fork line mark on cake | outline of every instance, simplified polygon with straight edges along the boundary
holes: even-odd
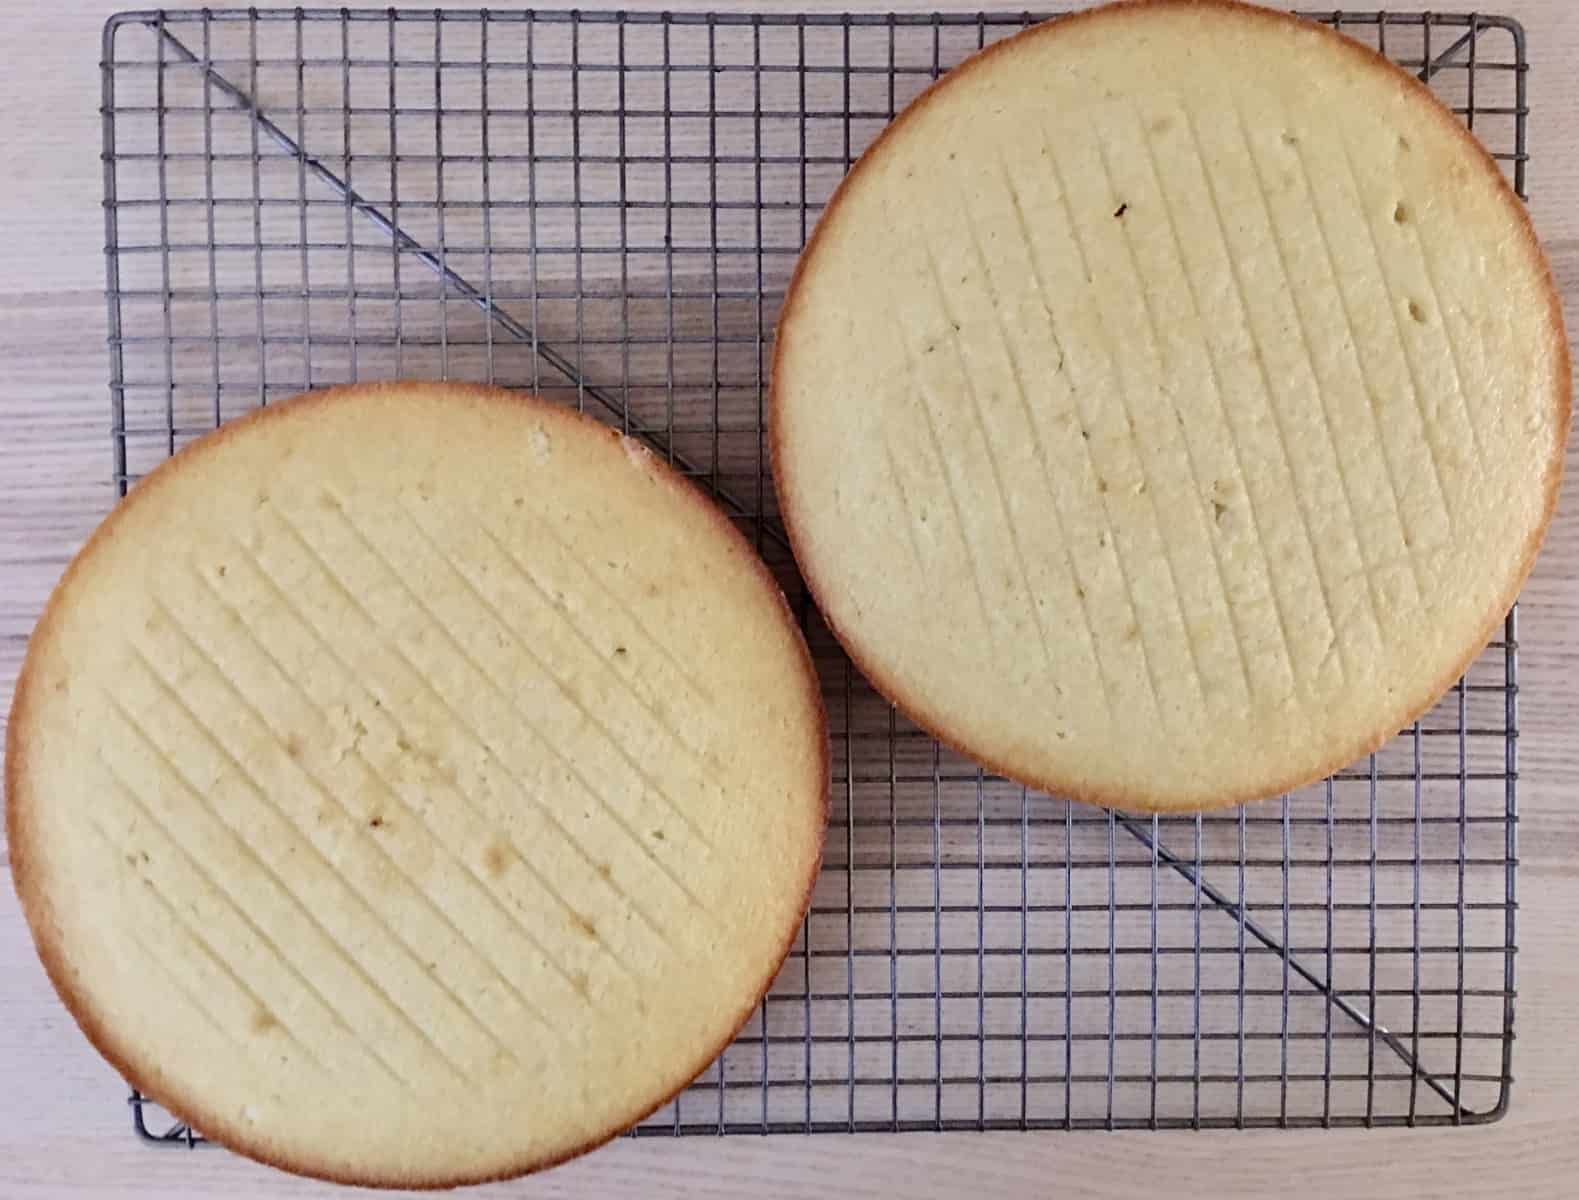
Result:
[[[1115,713],[1103,669],[1095,631],[1086,608],[1074,564],[1073,552],[1065,531],[1064,519],[1046,462],[1045,450],[1014,343],[1006,324],[999,291],[992,278],[992,271],[980,239],[975,217],[970,211],[967,197],[962,191],[957,202],[967,218],[965,222],[993,312],[996,333],[1007,361],[1019,406],[1027,423],[1031,446],[1041,481],[1048,494],[1049,506],[1062,547],[1070,584],[1079,602],[1092,659],[1093,669],[1099,683],[1105,709],[1110,725],[1115,721]],[[1062,363],[1065,353],[1050,322],[1049,334]],[[1019,216],[1019,200],[1010,182],[1011,200]],[[1046,633],[1042,631],[1044,652],[1047,648]],[[1026,251],[1029,260],[1031,251],[1027,237]]]
[[[1316,661],[1316,674],[1320,672],[1334,646],[1338,644],[1337,626],[1331,591],[1311,522],[1308,503],[1297,485],[1293,469],[1293,458],[1275,397],[1272,377],[1261,340],[1255,330],[1251,315],[1253,311],[1239,258],[1228,236],[1228,225],[1197,126],[1196,115],[1182,103],[1180,110],[1190,134],[1197,167],[1205,183],[1244,325],[1262,383],[1261,398],[1271,418],[1278,449],[1295,503],[1313,574],[1322,600],[1326,625],[1324,651]],[[1339,646],[1340,679],[1347,677],[1348,665]],[[1253,511],[1254,505],[1247,488],[1246,499]]]
[[[920,516],[912,506],[908,490],[903,480],[899,463],[886,433],[881,439],[885,462],[892,483],[899,497],[902,510],[905,516],[904,528],[918,578],[925,584],[928,576],[920,546],[919,535],[916,526]]]
[[[316,708],[321,719],[328,719],[303,685],[298,682],[246,620],[242,613],[227,600],[201,572],[194,570],[193,575],[199,584],[207,590],[217,603],[234,618],[232,628],[246,635],[246,643],[265,658],[284,682],[297,691],[310,707]],[[376,767],[356,744],[345,757],[354,757],[362,766],[364,773],[378,785],[387,796],[421,824],[433,831],[433,826],[423,819],[419,809],[405,800],[391,780]],[[440,845],[453,861],[476,880],[484,896],[525,935],[528,941],[569,981],[545,948],[536,942],[529,930],[494,896],[472,866],[437,836]],[[288,610],[295,621],[306,629],[310,636],[322,646],[328,657],[345,673],[347,681],[344,690],[350,691],[355,674],[329,643],[292,610]],[[362,690],[368,694],[402,736],[409,732],[363,683]],[[490,818],[474,808],[492,838],[502,836],[499,830],[492,827]],[[337,805],[356,823],[359,819],[336,800]],[[542,1017],[524,998],[520,997],[524,1006],[536,1016]],[[224,674],[210,656],[206,656],[215,671]],[[253,706],[252,711],[262,720],[261,713]],[[194,643],[194,648],[202,655],[204,650]],[[167,617],[173,621],[175,617],[166,609]],[[260,576],[264,574],[259,567],[253,566]],[[247,702],[237,689],[238,697]],[[382,824],[378,821],[369,824]]]
[[[581,861],[588,867],[664,946],[670,943],[662,927],[605,875],[600,872],[590,854],[516,778],[510,767],[499,758],[487,740],[451,707],[397,645],[390,646],[413,679],[432,696],[440,711],[500,767],[506,779],[527,804],[543,815],[554,832],[566,841]],[[502,838],[533,882],[573,920],[580,915],[494,817],[463,789],[451,785],[448,789],[465,803],[494,837]],[[312,636],[351,679],[358,675],[325,634],[315,628],[263,566],[242,546],[237,549],[275,596],[283,609]],[[479,877],[485,894],[546,958],[568,985],[574,986],[574,980],[563,970],[520,919]],[[368,613],[346,592],[337,579],[326,577],[359,615],[376,639],[383,635]],[[402,735],[412,732],[393,715],[391,705],[380,705]],[[614,958],[615,964],[631,974],[620,959]]]
[[[644,694],[646,687],[638,691],[634,679],[615,668],[613,663],[595,644],[562,604],[556,603],[549,593],[505,547],[485,525],[477,521],[477,527],[539,598],[562,622],[608,674],[612,675],[642,708],[661,732],[689,758],[705,783],[707,770],[698,750],[687,743],[679,730],[665,720],[652,698]],[[712,853],[712,844],[682,807],[664,792],[657,790],[660,796],[701,845],[705,853]],[[524,645],[524,639],[482,594],[480,588],[473,587],[475,594],[494,614],[496,619]],[[432,537],[422,531],[435,551],[450,562],[457,575],[461,574],[457,561],[440,547]],[[612,743],[622,749],[623,743],[604,727],[604,731]],[[574,696],[568,683],[558,683],[567,696]],[[419,519],[407,509],[414,524]]]
[[[258,1011],[267,1011],[268,1006],[240,976],[235,967],[214,949],[199,924],[188,920],[163,894],[150,875],[140,876],[148,897],[164,911],[170,923],[185,942],[198,946],[206,957],[224,974]],[[173,971],[134,924],[128,924],[123,930],[137,946],[145,961],[152,962],[187,1003],[238,1056],[245,1057],[248,1047],[181,977],[179,971]],[[292,1029],[276,1020],[287,1039],[310,1064],[327,1075],[333,1074]],[[105,850],[112,859],[119,853],[117,842],[96,818],[89,818],[84,824],[102,843]],[[113,790],[126,794],[126,788],[117,780],[112,780]]]
[[[1091,266],[1078,230],[1070,194],[1047,128],[1039,121],[1038,126],[1047,165],[1058,194],[1058,202],[1063,211],[1067,229],[1084,277],[1091,280]],[[1144,666],[1152,701],[1162,729],[1166,731],[1168,723],[1165,706],[1155,667],[1145,638],[1142,633],[1136,639]],[[1124,584],[1130,613],[1129,628],[1139,629],[1139,609],[1133,582],[1125,562],[1119,539],[1114,532],[1110,537],[1115,565]],[[1104,340],[1110,373],[1120,382],[1119,392],[1124,392],[1113,347]],[[1094,475],[1098,475],[1094,455],[1087,441],[1085,448],[1088,464]],[[1089,427],[1091,420],[1083,401],[1076,399],[1082,422]],[[1109,530],[1116,530],[1108,507],[1109,501],[1105,499],[1101,502],[1108,519]],[[1174,580],[1175,600],[1181,627],[1184,621],[1182,606],[1178,604],[1177,585]],[[1134,426],[1127,399],[1122,402],[1127,423]],[[1198,670],[1194,681],[1198,691],[1202,686]],[[1171,560],[1167,565],[1172,578]],[[1139,465],[1138,446],[1135,454]]]
[[[1145,152],[1147,168],[1160,200],[1160,208],[1170,235],[1173,257],[1190,299],[1192,312],[1198,325],[1204,325],[1204,317],[1184,253],[1174,206],[1164,187],[1151,135],[1169,127],[1166,123],[1148,122],[1136,108],[1132,113],[1138,127],[1140,145]],[[1207,529],[1207,540],[1211,548],[1223,604],[1232,629],[1248,703],[1254,703],[1256,690],[1249,674],[1241,616],[1230,595],[1222,550],[1212,530]],[[1216,363],[1209,346],[1204,344],[1201,353],[1208,370],[1214,400],[1225,430],[1228,426],[1225,401]],[[1204,484],[1189,437],[1181,432],[1181,439],[1190,469],[1192,485],[1198,497],[1210,494]],[[1241,488],[1245,486],[1236,446],[1230,436],[1228,442]],[[1284,652],[1292,679],[1293,668],[1285,637]],[[1270,568],[1263,551],[1262,561],[1270,589]],[[1138,260],[1131,245],[1131,257],[1138,278],[1140,274]],[[1214,497],[1213,503],[1220,518],[1223,510]]]
[[[625,821],[609,801],[586,778],[575,764],[536,724],[513,697],[487,672],[427,606],[406,581],[349,520],[342,512],[348,528],[370,554],[395,581],[414,606],[444,636],[467,667],[493,689],[514,713],[516,721],[549,751],[572,775],[587,793],[627,835],[645,857],[705,916],[706,909],[683,881],[677,878]],[[321,569],[352,602],[375,628],[381,627],[320,553],[310,545],[302,533],[281,510],[275,509],[276,514],[313,558]],[[595,871],[597,860],[583,849],[583,855]],[[391,631],[391,643],[405,657]],[[454,720],[462,720],[452,706],[448,706]],[[548,811],[541,801],[535,801],[541,810]],[[573,915],[577,912],[572,906],[566,905]]]
[[[1450,309],[1444,304],[1439,287],[1433,255],[1425,238],[1419,231],[1418,221],[1408,221],[1413,228],[1412,234],[1431,293],[1431,299],[1440,320],[1443,339],[1448,345],[1450,357],[1455,373],[1455,385],[1464,406],[1466,422],[1470,430],[1476,453],[1476,464],[1484,478],[1488,475],[1481,431],[1484,422],[1476,422],[1476,415],[1489,411],[1488,406],[1473,404],[1464,386],[1459,341],[1448,328],[1448,316]],[[1479,352],[1483,363],[1485,359],[1484,338],[1476,321],[1468,320],[1465,325],[1480,345]]]
[[[484,878],[466,857],[440,841],[452,861],[461,867],[473,880],[478,890],[495,909],[572,989],[577,991],[574,976],[554,956],[552,952],[490,887]],[[391,781],[358,749],[352,752],[368,776],[378,783],[385,793],[413,815],[439,841],[437,829],[417,813],[415,806],[402,801]],[[544,887],[543,882],[507,834],[489,826],[489,852],[508,853],[510,859],[520,860],[539,887]],[[552,1023],[525,999],[525,995],[511,985],[519,1001],[546,1026],[552,1027]],[[487,818],[472,806],[461,789],[447,785],[444,789],[458,796],[486,822]],[[559,899],[550,892],[550,899]]]
[[[408,884],[410,889],[477,959],[490,970],[522,1009],[537,1022],[552,1031],[551,1023],[525,996],[476,942],[456,926],[453,920],[411,873],[407,871],[379,839],[367,839],[380,857]],[[244,694],[239,686],[220,665],[211,653],[191,636],[157,596],[153,599],[174,629],[216,676],[221,679],[243,709],[278,739],[280,731],[270,726],[263,710]],[[321,797],[336,807],[355,825],[361,821],[339,797],[336,791],[296,757],[290,762]],[[426,824],[367,763],[359,748],[352,751],[391,799],[420,823]],[[311,699],[283,670],[281,675],[312,704]],[[508,1045],[501,1041],[499,1045],[509,1059],[521,1065]],[[446,987],[452,998],[467,1008],[472,1008]],[[490,1029],[483,1014],[473,1011],[479,1022]]]
[[[356,975],[373,997],[391,1011],[399,1023],[412,1024],[410,1019],[389,995],[319,922],[309,907],[283,879],[234,828],[220,816],[217,807],[209,803],[150,734],[112,695],[105,693],[106,702],[153,755],[166,768],[203,813],[225,831],[243,857],[256,866],[264,879],[293,905],[342,962]],[[415,1086],[359,1036],[346,1017],[247,913],[245,905],[217,882],[197,858],[182,846],[182,850],[196,872],[218,893],[225,897],[240,918],[277,957],[359,1045],[363,1047],[392,1076],[408,1088]],[[429,1048],[451,1072],[466,1081],[459,1069],[418,1026],[414,1028],[420,1042]],[[138,797],[142,813],[161,830],[173,845],[180,845],[168,825],[157,817],[145,800]],[[132,798],[137,794],[105,758],[100,760]]]
[[[1130,268],[1134,276],[1147,324],[1146,332],[1158,367],[1165,364],[1164,342],[1157,317],[1150,300],[1150,281],[1144,276],[1134,244],[1134,230],[1127,222],[1117,233],[1117,238],[1124,245]],[[1253,693],[1238,624],[1229,595],[1221,557],[1220,541],[1208,527],[1201,531],[1209,548],[1224,609],[1234,634],[1233,639],[1245,694],[1246,709],[1253,704]],[[1205,495],[1206,491],[1187,436],[1175,427],[1175,434],[1183,448],[1193,497]],[[1112,166],[1105,149],[1103,131],[1093,125],[1090,130],[1109,190],[1116,192],[1118,188]],[[1154,489],[1146,488],[1151,500],[1153,515],[1161,533],[1161,502]],[[1198,651],[1187,634],[1198,675],[1202,675]],[[1136,112],[1141,144],[1148,144],[1144,126]],[[1183,617],[1183,598],[1180,592],[1180,610]],[[1164,539],[1164,545],[1171,545],[1174,539]],[[1161,422],[1163,428],[1168,429],[1168,422]]]
[[[299,834],[331,874],[335,875],[359,898],[367,911],[384,924],[419,967],[425,960],[390,917],[379,910],[372,890],[352,882],[343,869],[337,872],[327,853],[315,843],[306,828],[288,813],[237,755],[229,751],[213,728],[204,727],[211,739],[238,766],[256,793]],[[409,885],[410,892],[481,961],[487,964],[512,993],[515,989],[454,924],[433,899],[376,839],[365,842]],[[206,650],[188,636],[167,608],[162,610],[207,669],[217,677],[251,719],[273,734],[265,717]],[[519,1064],[508,1044],[503,1041],[484,1015],[433,971],[427,972],[433,984],[461,1010],[471,1016],[476,1027],[497,1045],[502,1054]],[[359,822],[339,798],[297,760],[287,758],[321,797],[336,807],[355,824]],[[149,658],[134,642],[130,648],[150,673],[159,674]],[[527,1012],[542,1020],[532,1007],[519,997]],[[196,720],[190,707],[187,711]]]
[[[439,710],[500,767],[504,775],[526,804],[542,814],[549,825],[572,848],[576,855],[594,874],[598,874],[596,860],[518,780],[510,767],[501,760],[488,740],[459,714],[431,684],[418,666],[396,644],[389,644],[395,657],[418,684],[431,695]],[[579,914],[552,885],[520,847],[499,828],[495,817],[486,812],[463,790],[453,789],[493,833],[503,836],[530,877],[572,918]],[[351,677],[356,672],[337,652],[327,635],[316,629],[264,567],[241,545],[238,550],[274,594],[281,606],[316,639]],[[662,943],[669,944],[663,929],[628,896],[611,883],[611,889]],[[324,576],[360,616],[375,638],[382,639],[382,631],[335,577]],[[392,723],[405,734],[410,730],[392,717]]]
[[[290,976],[318,1005],[327,1015],[330,1023],[344,1031],[349,1044],[360,1050],[397,1085],[408,1089],[415,1086],[377,1052],[374,1046],[363,1038],[344,1015],[285,953],[282,947],[253,919],[245,905],[211,875],[200,859],[177,838],[171,828],[133,788],[108,760],[100,755],[97,760],[104,767],[112,785],[166,841],[187,864],[190,869],[256,939],[258,944],[276,959]],[[234,832],[210,811],[208,818],[234,838]],[[300,908],[300,902],[275,880],[283,894]],[[129,714],[112,702],[119,715],[130,723]],[[183,788],[192,791],[182,780]]]
[[[340,873],[293,819],[282,809],[251,770],[193,710],[133,642],[131,651],[163,693],[213,748],[237,770],[238,776],[270,811],[295,832],[331,880],[356,899],[373,921],[424,975],[426,961],[372,904],[365,895]],[[408,1026],[431,1045],[462,1079],[468,1078],[464,1065],[450,1057],[432,1036],[367,969],[356,963],[357,968],[403,1018]],[[434,986],[443,993],[491,1040],[498,1041],[497,1034],[482,1022],[439,980],[433,979]],[[347,948],[314,916],[313,921],[350,961],[355,962]],[[173,760],[165,754],[165,761],[173,768]]]
[[[277,517],[313,560],[324,577],[360,615],[377,637],[389,639],[386,644],[435,698],[447,716],[500,765],[520,796],[544,817],[547,822],[595,874],[598,860],[564,826],[545,803],[519,783],[510,767],[501,760],[486,737],[478,731],[433,687],[420,667],[408,656],[397,640],[385,630],[294,525],[276,510]],[[517,710],[516,720],[560,762],[570,768],[571,773],[598,806],[613,815],[602,799],[548,738]],[[544,888],[573,919],[580,913],[535,867],[532,872]],[[458,655],[469,668],[502,695],[508,705],[511,701],[457,644]],[[611,889],[648,925],[662,931],[628,895],[610,883]],[[634,973],[620,958],[611,954],[611,960],[634,979]],[[646,847],[621,823],[622,828],[646,854]],[[455,645],[447,630],[439,626],[442,633]],[[530,860],[522,853],[522,860],[530,866]]]
[[[966,357],[960,334],[960,324],[949,306],[939,267],[926,232],[921,230],[921,244],[945,324],[944,336],[948,339],[961,372],[975,425],[980,434],[997,505],[1001,511],[1024,591],[1025,602],[1031,613],[1033,626],[1037,632],[1045,666],[1050,675],[1054,670],[1050,648],[1015,521],[1003,483],[1001,470],[971,366]]]
[[[1413,397],[1423,428],[1423,438],[1439,495],[1448,518],[1450,532],[1455,528],[1454,506],[1449,500],[1443,478],[1438,450],[1426,408],[1424,395],[1413,360],[1408,351],[1401,320],[1397,310],[1397,300],[1383,263],[1379,242],[1347,140],[1340,135],[1335,139],[1342,152],[1341,156],[1346,168],[1346,176],[1367,233],[1372,256],[1388,302],[1387,307],[1398,346],[1409,375]]]
[[[1477,408],[1470,400],[1464,385],[1464,375],[1459,354],[1458,339],[1452,336],[1447,328],[1447,309],[1443,302],[1429,246],[1419,229],[1419,222],[1412,219],[1407,206],[1400,202],[1395,211],[1395,222],[1401,226],[1408,226],[1411,240],[1415,246],[1431,295],[1432,304],[1440,322],[1441,331],[1449,353],[1449,360],[1454,372],[1454,389],[1463,408],[1465,422],[1469,430],[1474,451],[1475,464],[1482,478],[1487,476],[1484,448],[1475,419]]]
[[[1164,531],[1159,491],[1147,476],[1146,458],[1133,408],[1130,403],[1130,389],[1122,385],[1123,373],[1116,347],[1110,339],[1105,339],[1121,383],[1120,391],[1129,420],[1130,433],[1137,463],[1142,475],[1141,490],[1146,494],[1173,592],[1183,640],[1188,651],[1201,704],[1207,707],[1206,682],[1196,641],[1192,635],[1177,563],[1176,539],[1168,537]],[[1093,126],[1088,129],[1103,175],[1102,180],[1111,195],[1118,190],[1109,160],[1103,148],[1101,132]],[[1140,287],[1141,309],[1145,315],[1148,335],[1160,358],[1161,335],[1146,295],[1145,287]],[[1137,280],[1142,279],[1132,243],[1132,223],[1121,223],[1115,236],[1123,246]],[[1078,243],[1083,240],[1073,223],[1070,230]],[[1193,480],[1198,493],[1199,480]]]
[[[1250,307],[1239,261],[1228,238],[1227,223],[1197,127],[1196,119],[1188,105],[1181,105],[1180,112],[1189,135],[1197,169],[1204,180],[1219,239],[1234,287],[1235,295],[1262,382],[1262,396],[1267,407],[1273,414],[1278,443],[1282,453],[1285,468],[1292,478],[1288,447],[1272,398],[1271,378],[1260,343],[1250,322]],[[1294,488],[1295,506],[1322,600],[1329,642],[1336,637],[1336,623],[1330,595],[1315,549],[1315,540],[1305,504],[1299,497],[1298,489]],[[1287,642],[1286,621],[1275,586],[1276,573],[1274,573],[1274,598]],[[1253,514],[1256,507],[1247,487],[1245,499]],[[1300,682],[1297,667],[1292,677],[1296,690]],[[1235,440],[1235,433],[1230,427],[1230,440]],[[1257,519],[1256,527],[1260,536],[1260,525]]]
[[[1397,478],[1380,422],[1379,401],[1374,382],[1365,368],[1359,352],[1359,336],[1347,290],[1343,282],[1322,208],[1316,201],[1315,187],[1305,155],[1304,139],[1295,139],[1290,145],[1300,169],[1306,195],[1309,199],[1328,268],[1345,322],[1346,344],[1357,374],[1365,387],[1368,402],[1365,406],[1370,417],[1379,457],[1390,492],[1405,559],[1410,565],[1418,605],[1423,605],[1425,590],[1413,538],[1408,535]],[[1384,557],[1376,566],[1385,566],[1393,560]],[[1443,514],[1450,521],[1444,503]]]
[[[1212,393],[1233,463],[1236,480],[1245,500],[1255,535],[1254,546],[1262,566],[1262,574],[1277,620],[1282,655],[1292,683],[1297,677],[1287,625],[1272,576],[1272,569],[1260,517],[1251,498],[1240,449],[1228,411],[1228,402],[1219,364],[1210,338],[1203,337],[1204,356],[1212,386]],[[1204,330],[1206,316],[1193,275],[1190,270],[1179,228],[1177,208],[1163,182],[1163,174],[1150,136],[1142,140],[1168,223],[1177,259],[1196,319]],[[1242,630],[1236,619],[1235,627],[1236,639],[1242,637]],[[1236,612],[1236,606],[1230,602],[1230,613]]]
[[[981,576],[955,488],[948,469],[949,460],[944,451],[931,410],[929,391],[919,364],[909,345],[907,334],[896,317],[894,324],[896,337],[905,361],[905,379],[914,383],[920,402],[918,406],[948,499],[970,575],[984,634],[990,646],[995,642],[990,614],[981,582]]]
[[[1360,538],[1360,528],[1349,479],[1338,450],[1337,440],[1329,409],[1327,393],[1320,376],[1314,351],[1295,287],[1283,235],[1274,216],[1262,172],[1243,113],[1236,100],[1230,98],[1228,102],[1256,184],[1256,190],[1272,241],[1295,321],[1311,382],[1318,398],[1323,428],[1342,491],[1355,553],[1364,571],[1371,615],[1378,639],[1383,639],[1381,605],[1376,593],[1376,581]],[[1340,658],[1345,639],[1339,638],[1338,643]]]
[[[455,558],[434,539],[408,510],[406,514],[414,530],[488,616],[543,673],[561,695],[593,726],[650,791],[667,807],[692,834],[705,853],[711,852],[712,846],[684,810],[651,774],[632,757],[621,739],[587,706],[573,686],[555,672],[499,610],[463,572]],[[348,511],[342,508],[341,517],[374,555],[393,572],[393,566],[373,543],[369,535],[354,522]],[[684,749],[689,750],[660,719],[659,727]],[[601,664],[608,668],[608,661],[590,643],[586,643]],[[412,592],[413,597],[437,623],[438,617]]]
[[[658,726],[697,766],[701,767],[700,752],[686,741],[681,732],[666,721],[660,711],[648,685],[637,688],[638,680],[614,668],[614,664],[571,615],[569,607],[561,598],[557,600],[529,569],[482,520],[468,511],[466,518],[494,547],[498,553],[539,599],[622,685]],[[616,648],[615,654],[623,656],[628,652],[623,645]],[[693,832],[701,840],[700,831],[693,828]],[[579,563],[587,573],[591,573],[584,563]]]
[[[945,453],[933,414],[931,393],[920,359],[911,347],[908,329],[891,306],[888,312],[905,367],[903,379],[914,385],[920,411],[955,522],[962,549],[970,574],[984,636],[989,646],[997,644],[991,614],[982,584],[982,576],[949,467],[950,457]],[[889,228],[906,228],[906,223],[896,220],[884,197],[883,209]],[[925,347],[924,353],[932,353],[936,344]]]
[[[1081,583],[1065,521],[1065,514],[1058,499],[1044,441],[1034,415],[1018,364],[1011,356],[1016,382],[1031,430],[1033,443],[1050,502],[1049,510],[1055,521],[1095,665],[1104,704],[1110,723],[1115,721],[1117,711],[1102,657],[1085,587]],[[1000,150],[997,158],[1014,213],[1026,260],[1038,293],[1038,298],[1049,319],[1051,332],[1061,367],[1067,360],[1062,344],[1052,326],[1052,307],[1050,297],[1037,256],[1019,190],[1013,180],[1006,158]],[[1095,468],[1087,449],[1088,464],[1094,473]]]
[[[548,521],[534,520],[533,526],[555,544],[568,561],[583,573],[622,613],[647,640],[660,655],[664,657],[696,694],[709,705],[715,704],[715,696],[691,671],[676,653],[657,637],[640,618],[630,604],[598,576],[596,572],[577,555]]]

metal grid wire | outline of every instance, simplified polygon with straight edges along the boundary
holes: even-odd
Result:
[[[854,672],[810,607],[787,550],[763,456],[764,382],[778,307],[796,255],[837,179],[899,106],[965,55],[1038,19],[1027,15],[833,16],[299,10],[123,13],[104,32],[103,106],[114,479],[122,490],[181,445],[239,412],[308,387],[359,378],[448,376],[536,389],[639,435],[714,495],[755,541],[799,606],[825,688],[834,745],[833,825],[810,916],[766,1002],[714,1067],[637,1134],[858,1130],[1460,1124],[1496,1119],[1508,1104],[1514,999],[1517,691],[1515,620],[1433,712],[1369,759],[1283,800],[1204,818],[1138,818],[1070,805],[988,775],[907,724]],[[1527,68],[1522,30],[1503,17],[1315,13],[1427,79],[1486,143],[1524,194]],[[134,1095],[137,1132],[156,1142],[196,1144],[198,1137]]]

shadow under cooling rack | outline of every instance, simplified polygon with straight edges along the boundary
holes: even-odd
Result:
[[[851,1130],[1459,1124],[1496,1119],[1508,1105],[1514,1001],[1517,687],[1516,618],[1435,710],[1371,757],[1308,790],[1236,813],[1159,820],[1086,810],[987,775],[906,723],[851,668],[809,604],[782,535],[763,446],[764,387],[778,307],[800,246],[848,164],[906,101],[969,53],[1036,20],[1032,15],[838,15],[239,10],[123,13],[104,32],[103,117],[114,481],[123,490],[184,444],[240,412],[316,385],[397,375],[485,380],[570,402],[642,438],[717,499],[761,550],[799,609],[821,675],[834,738],[833,826],[811,913],[766,1001],[715,1066],[636,1134]],[[1468,123],[1524,195],[1527,64],[1522,30],[1504,17],[1312,13],[1420,75]],[[161,1144],[203,1141],[134,1094],[137,1132]]]

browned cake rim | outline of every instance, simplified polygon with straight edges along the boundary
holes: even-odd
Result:
[[[1394,734],[1426,713],[1484,650],[1516,600],[1534,564],[1554,512],[1562,478],[1570,418],[1571,366],[1560,296],[1528,211],[1486,149],[1426,84],[1373,49],[1325,25],[1288,13],[1231,0],[1120,0],[1102,7],[1069,14],[1025,29],[975,53],[927,87],[886,126],[841,180],[801,253],[785,295],[776,333],[768,406],[770,452],[777,498],[793,553],[834,637],[874,687],[910,720],[946,746],[1016,783],[1092,805],[1148,812],[1209,811],[1269,798],[1316,782],[1384,745]],[[1522,251],[1540,267],[1546,304],[1546,334],[1554,352],[1551,401],[1558,434],[1551,459],[1545,464],[1545,511],[1520,549],[1517,568],[1465,652],[1448,670],[1415,693],[1405,694],[1385,721],[1369,735],[1337,748],[1314,770],[1291,771],[1264,788],[1222,792],[1186,809],[1157,804],[1152,797],[1130,789],[1096,787],[1069,774],[1035,772],[976,753],[947,721],[930,719],[926,707],[880,660],[868,653],[857,630],[844,628],[820,601],[831,589],[802,518],[802,494],[795,486],[795,459],[783,446],[783,356],[804,300],[801,284],[815,268],[822,237],[838,214],[853,180],[887,153],[890,138],[963,79],[991,65],[995,57],[1025,43],[1058,37],[1074,28],[1091,25],[1115,26],[1161,9],[1213,9],[1251,21],[1315,32],[1333,49],[1400,84],[1460,144],[1466,158],[1478,168],[1517,220]]]
[[[706,517],[710,526],[742,552],[760,581],[780,600],[783,624],[799,653],[806,709],[818,731],[823,801],[815,835],[817,845],[798,905],[761,984],[727,1025],[726,1033],[702,1054],[696,1071],[629,1121],[603,1130],[573,1148],[548,1157],[526,1155],[497,1170],[398,1176],[295,1156],[259,1141],[201,1098],[160,1082],[158,1063],[122,1035],[76,982],[48,891],[33,861],[33,811],[46,800],[28,782],[29,724],[38,661],[53,638],[81,567],[112,539],[127,513],[146,503],[181,472],[254,427],[278,421],[307,419],[326,406],[395,393],[446,403],[484,404],[528,412],[575,434],[591,432],[619,440],[620,432],[582,413],[532,394],[476,384],[409,380],[348,384],[310,392],[246,413],[198,439],[159,464],[107,515],[73,558],[48,599],[30,640],[10,708],[4,767],[7,836],[13,883],[45,971],[58,996],[91,1044],[131,1086],[210,1139],[248,1158],[295,1174],[357,1186],[432,1190],[502,1181],[547,1169],[605,1144],[660,1109],[699,1077],[742,1029],[771,986],[802,925],[821,866],[831,799],[826,783],[831,765],[826,712],[809,649],[776,580],[738,528],[696,486],[654,455],[646,456],[645,468],[674,495]]]

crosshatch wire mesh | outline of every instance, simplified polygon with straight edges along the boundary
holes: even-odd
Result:
[[[310,387],[358,378],[449,376],[537,390],[642,436],[709,492],[753,538],[798,606],[823,680],[834,746],[832,829],[811,913],[767,1000],[716,1065],[637,1134],[860,1130],[1454,1124],[1495,1120],[1508,1104],[1515,995],[1516,618],[1433,712],[1367,760],[1283,800],[1201,818],[1140,818],[1074,806],[983,773],[897,716],[851,668],[805,598],[778,519],[763,446],[764,386],[778,306],[799,248],[845,168],[902,104],[965,55],[1038,19],[1029,15],[831,16],[301,10],[122,13],[104,31],[103,111],[114,478],[121,491],[183,444],[239,412]],[[1425,78],[1485,142],[1524,195],[1527,70],[1522,29],[1503,17],[1314,13]],[[201,1144],[201,1139],[134,1094],[135,1129],[155,1142]]]

